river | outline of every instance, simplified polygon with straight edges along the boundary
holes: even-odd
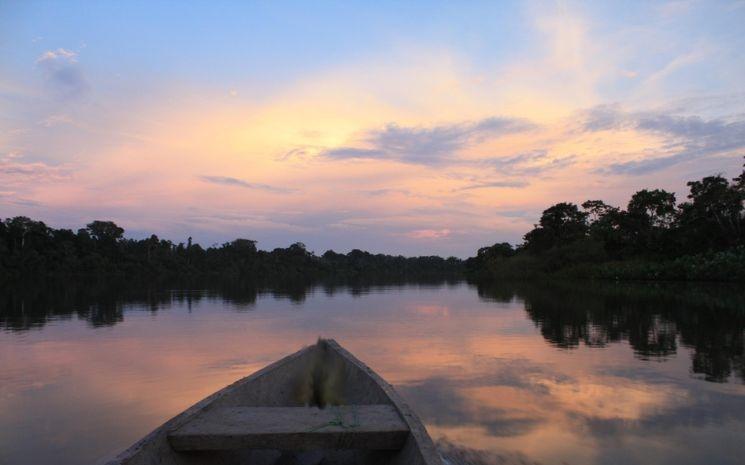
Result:
[[[94,464],[124,448],[194,402],[320,337],[332,337],[391,382],[413,407],[443,451],[459,450],[485,463],[596,464],[736,464],[745,456],[745,291],[737,286],[568,282],[470,284],[463,281],[430,279],[426,282],[256,286],[247,284],[138,285],[126,282],[60,283],[5,287],[0,292],[0,464]]]

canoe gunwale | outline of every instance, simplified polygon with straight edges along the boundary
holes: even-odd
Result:
[[[425,427],[419,418],[404,399],[398,393],[394,387],[363,362],[332,339],[328,339],[324,341],[348,361],[364,371],[374,382],[380,386],[396,408],[409,428],[412,436],[417,445],[425,463],[431,465],[440,465],[443,463],[440,455],[437,451],[435,446]]]

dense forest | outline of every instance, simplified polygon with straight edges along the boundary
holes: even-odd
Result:
[[[338,276],[353,277],[358,275],[415,276],[462,273],[462,261],[453,257],[446,259],[437,256],[409,257],[374,254],[356,249],[344,255],[330,250],[319,256],[307,250],[304,244],[298,242],[287,247],[266,251],[257,249],[255,240],[237,239],[215,247],[204,248],[188,239],[185,243],[176,243],[153,235],[143,240],[124,238],[124,229],[110,221],[94,221],[77,231],[51,228],[42,222],[23,217],[13,217],[0,222],[0,276],[28,276],[113,275],[186,276],[209,275],[239,277],[255,279],[308,279]]]
[[[499,243],[479,249],[476,256],[466,260],[467,272],[472,276],[484,278],[520,278],[546,276],[582,277],[620,279],[745,280],[745,167],[742,174],[730,181],[721,175],[710,176],[686,183],[690,190],[686,200],[678,205],[675,194],[661,189],[644,189],[633,194],[625,210],[598,200],[588,200],[580,206],[566,202],[558,203],[544,210],[538,224],[524,236],[524,242],[515,248],[510,243]]]

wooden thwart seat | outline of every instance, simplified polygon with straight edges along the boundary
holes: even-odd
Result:
[[[243,407],[213,408],[202,413],[167,435],[172,448],[180,451],[221,450],[250,448],[255,449],[303,450],[314,449],[342,449],[395,450],[402,449],[410,430],[393,405],[382,404],[378,405],[355,405],[328,407],[323,409],[312,407]]]

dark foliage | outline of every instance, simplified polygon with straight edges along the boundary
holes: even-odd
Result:
[[[384,274],[394,276],[414,276],[447,273],[461,273],[462,261],[453,257],[446,259],[434,256],[414,257],[393,256],[354,250],[344,255],[330,250],[319,257],[311,252],[300,242],[270,251],[258,250],[254,240],[239,239],[206,249],[188,239],[186,244],[173,242],[154,235],[142,240],[124,238],[124,230],[111,221],[94,221],[76,232],[66,229],[53,229],[42,222],[23,217],[16,217],[0,221],[0,277],[27,276],[115,275],[180,276],[213,275],[258,278],[280,277],[284,279],[337,276],[352,277],[363,274]]]
[[[745,280],[745,168],[742,174],[730,181],[719,174],[687,183],[690,191],[685,202],[676,205],[675,194],[659,189],[637,191],[631,198],[625,210],[607,204],[601,200],[588,200],[580,206],[563,202],[545,209],[536,227],[525,235],[523,244],[514,249],[505,243],[479,249],[477,255],[466,261],[467,272],[476,276],[522,278],[556,274],[568,277],[593,277],[623,279],[668,279]]]

